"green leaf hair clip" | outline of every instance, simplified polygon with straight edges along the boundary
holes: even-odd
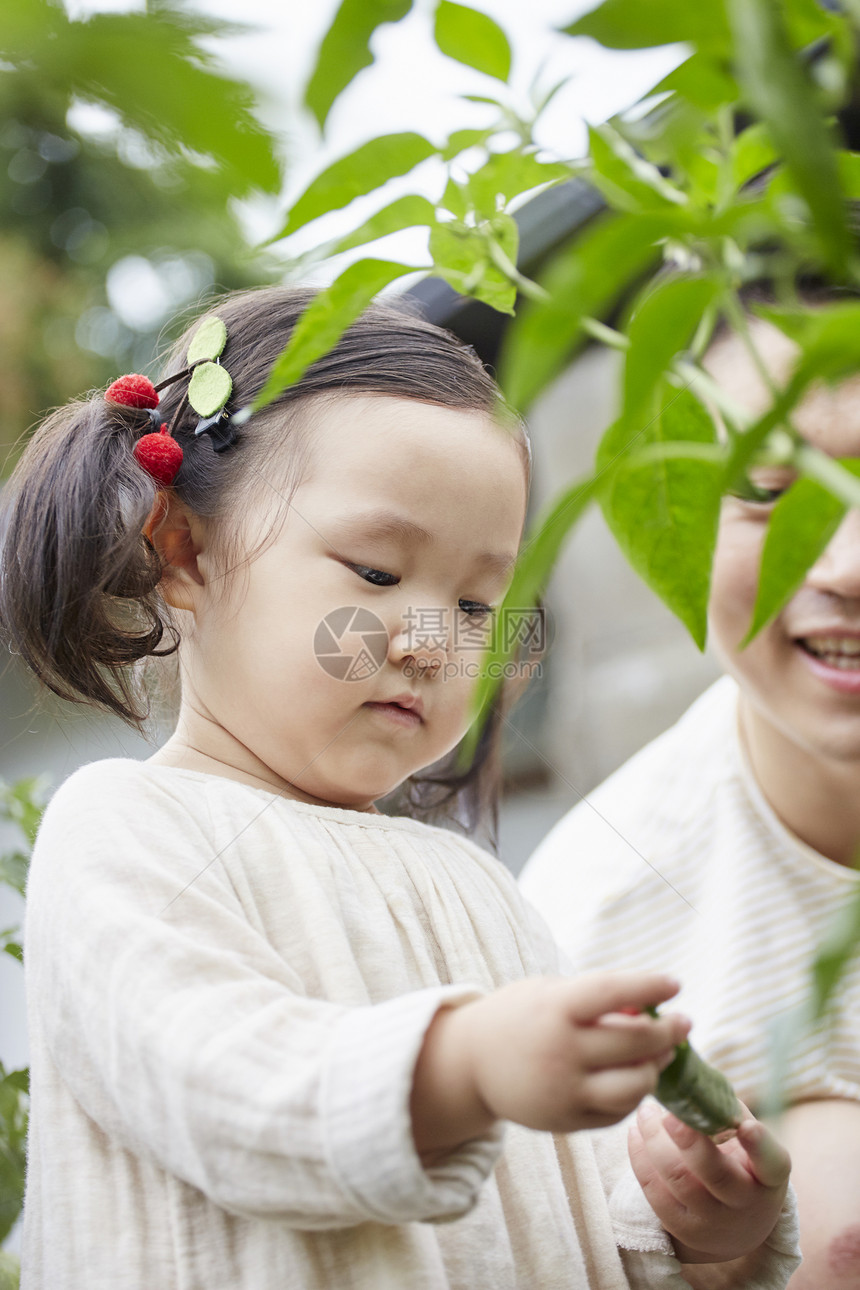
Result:
[[[227,340],[227,330],[223,321],[215,315],[203,320],[192,337],[188,349],[187,360],[192,372],[186,399],[201,419],[194,431],[195,438],[209,432],[215,452],[222,452],[236,441],[237,433],[226,420],[226,405],[232,392],[232,378],[219,361]]]

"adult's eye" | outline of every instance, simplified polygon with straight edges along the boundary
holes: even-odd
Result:
[[[746,477],[743,482],[731,490],[731,494],[743,501],[750,503],[764,506],[773,504],[787,491],[793,481],[789,480],[769,487],[758,484]]]
[[[492,607],[483,603],[461,599],[459,602],[459,608],[464,612],[470,615],[488,615],[492,614]]]
[[[390,586],[395,585],[400,581],[398,576],[365,566],[351,564],[350,567],[361,577],[366,581],[378,586]]]

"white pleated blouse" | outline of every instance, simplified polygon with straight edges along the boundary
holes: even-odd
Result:
[[[28,888],[25,939],[32,1094],[23,1254],[23,1290],[560,1290],[564,1288],[684,1287],[669,1241],[629,1171],[623,1128],[557,1137],[510,1126],[467,1144],[425,1170],[412,1141],[409,1108],[413,1068],[427,1028],[441,1004],[458,1005],[513,979],[558,969],[554,944],[499,861],[458,834],[408,819],[300,803],[214,775],[112,758],[76,771],[51,799],[36,843]],[[795,1231],[789,1206],[763,1257],[758,1287],[783,1287],[794,1266]]]

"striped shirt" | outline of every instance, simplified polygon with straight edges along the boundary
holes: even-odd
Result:
[[[693,1018],[692,1043],[730,1077],[743,1100],[761,1110],[779,1086],[790,1102],[825,1096],[860,1098],[860,961],[856,957],[837,990],[831,1014],[812,1026],[794,1020],[809,998],[811,963],[832,920],[857,890],[860,875],[814,851],[787,830],[764,799],[745,758],[738,733],[738,687],[725,676],[704,693],[678,723],[638,753],[556,825],[529,860],[521,876],[521,889],[545,918],[577,970],[639,968],[666,970],[684,984],[676,1005]]]

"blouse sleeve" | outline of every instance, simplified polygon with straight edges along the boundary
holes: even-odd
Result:
[[[294,970],[249,921],[204,828],[180,799],[137,778],[134,791],[106,792],[87,767],[62,785],[47,809],[35,846],[28,888],[25,957],[30,1025],[38,1028],[60,1079],[88,1117],[118,1143],[192,1185],[225,1210],[244,1216],[275,1216],[301,1229],[344,1228],[370,1219],[391,1223],[451,1220],[470,1210],[500,1151],[501,1129],[469,1143],[425,1170],[413,1144],[409,1103],[414,1067],[428,1026],[440,1007],[461,1005],[483,992],[476,986],[426,988],[376,1005],[348,1007],[307,997]]]

